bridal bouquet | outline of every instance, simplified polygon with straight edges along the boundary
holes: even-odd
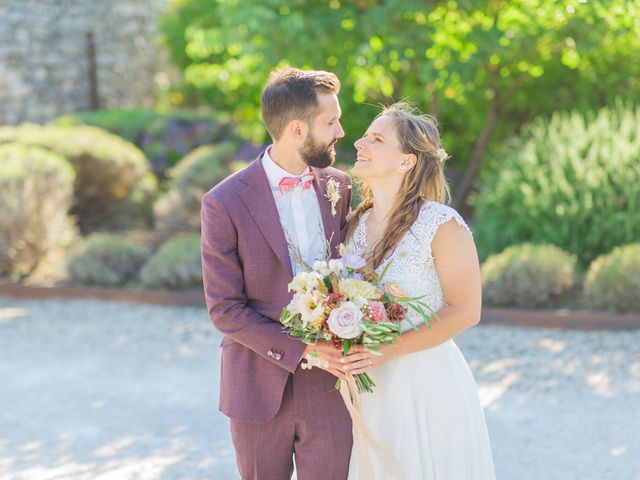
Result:
[[[296,275],[288,287],[294,294],[290,303],[282,311],[280,320],[288,334],[300,338],[305,344],[315,344],[320,340],[330,341],[346,355],[353,344],[362,344],[373,353],[384,344],[392,344],[401,331],[400,323],[406,319],[415,328],[406,315],[409,308],[419,313],[429,327],[433,311],[417,298],[408,298],[397,284],[382,282],[390,262],[380,275],[365,264],[365,259],[340,247],[341,258],[317,262],[309,269]],[[355,379],[359,392],[372,392],[375,385],[368,374],[356,374]],[[321,365],[324,361],[314,352],[302,368],[311,368],[315,365]],[[340,379],[335,387],[340,388]]]

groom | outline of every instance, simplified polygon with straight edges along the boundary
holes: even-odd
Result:
[[[345,135],[340,123],[341,110],[337,99],[341,83],[333,73],[286,68],[272,72],[262,94],[262,118],[274,143],[246,168],[219,184],[205,195],[202,202],[202,256],[204,288],[208,310],[215,327],[223,333],[221,369],[220,410],[229,417],[238,466],[243,480],[282,480],[292,478],[294,455],[298,480],[346,480],[352,443],[350,417],[335,385],[341,352],[328,343],[318,343],[317,352],[330,364],[325,368],[301,369],[302,358],[313,349],[283,332],[278,320],[281,310],[293,298],[286,288],[299,270],[290,247],[294,246],[308,265],[324,258],[325,241],[330,242],[331,252],[335,255],[351,200],[349,176],[331,166],[335,159],[335,143]]]

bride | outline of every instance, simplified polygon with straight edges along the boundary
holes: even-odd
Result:
[[[476,384],[469,366],[453,340],[455,336],[479,322],[481,309],[481,290],[478,258],[472,236],[460,214],[444,204],[450,196],[443,171],[443,164],[447,156],[441,146],[435,118],[417,113],[405,103],[397,103],[383,110],[374,120],[362,138],[355,142],[358,157],[352,173],[363,181],[362,201],[352,214],[348,223],[346,237],[353,253],[361,254],[379,274],[388,266],[384,280],[393,282],[409,297],[421,297],[436,313],[429,329],[411,309],[402,325],[403,332],[394,345],[386,345],[378,356],[362,350],[342,358],[344,371],[354,374],[368,372],[378,386],[373,393],[360,395],[361,413],[371,433],[388,447],[402,465],[405,480],[493,480],[495,476],[489,438]],[[362,460],[354,447],[349,472],[349,480],[360,480],[363,476]],[[384,467],[372,452],[371,469],[379,480],[391,478]],[[415,331],[408,320],[418,327]]]

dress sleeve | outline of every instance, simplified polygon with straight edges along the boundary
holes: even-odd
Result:
[[[419,219],[420,227],[420,239],[426,247],[429,255],[431,255],[431,244],[439,227],[443,224],[453,219],[457,222],[459,226],[472,233],[470,229],[460,214],[454,209],[446,205],[435,202],[428,202],[422,208]]]

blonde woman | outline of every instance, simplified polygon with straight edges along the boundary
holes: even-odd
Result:
[[[408,310],[407,317],[419,328],[415,331],[407,319],[402,322],[403,333],[395,344],[384,348],[380,356],[365,351],[343,357],[343,370],[352,373],[369,373],[378,386],[373,394],[363,394],[360,399],[363,416],[373,434],[391,449],[402,466],[406,480],[492,480],[495,476],[488,432],[475,381],[469,366],[453,340],[455,336],[480,322],[481,290],[478,258],[471,233],[459,213],[446,205],[449,193],[443,170],[447,155],[442,148],[435,118],[417,112],[403,102],[383,110],[374,120],[362,138],[355,142],[358,157],[352,173],[363,182],[362,201],[352,214],[347,227],[347,240],[353,252],[363,255],[378,274],[388,265],[385,280],[396,282],[408,297],[421,297],[437,314],[429,330],[418,315]],[[353,448],[348,479],[358,480],[362,475],[357,449]],[[378,480],[390,478],[384,467],[371,455],[373,470]]]

